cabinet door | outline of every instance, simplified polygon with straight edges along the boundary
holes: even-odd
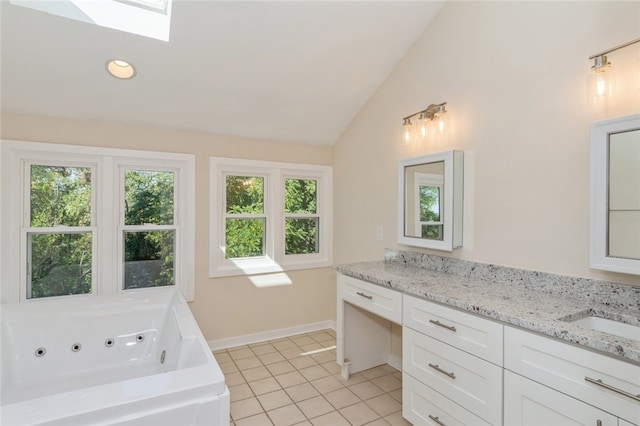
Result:
[[[596,408],[539,384],[509,371],[505,370],[504,385],[504,424],[511,426],[538,426],[542,425],[565,426],[618,426],[618,418]]]
[[[415,426],[492,426],[437,392],[428,386],[420,382],[404,372],[402,389],[403,393],[403,416]]]
[[[502,368],[434,339],[417,332],[407,327],[403,327],[403,371],[415,378],[489,423],[496,425],[501,424],[502,410]]]

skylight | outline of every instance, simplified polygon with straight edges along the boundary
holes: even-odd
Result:
[[[10,0],[11,4],[41,11],[51,14],[131,33],[164,41],[169,41],[170,23],[172,0],[61,0],[57,1],[39,0]]]

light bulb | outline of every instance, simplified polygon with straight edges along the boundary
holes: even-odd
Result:
[[[425,113],[423,111],[420,115],[418,120],[419,124],[419,129],[420,135],[423,139],[428,136],[428,131],[429,121]]]
[[[402,133],[402,138],[401,142],[402,146],[410,144],[412,142],[413,130],[413,125],[410,118],[405,118],[404,120],[403,118]]]
[[[615,96],[615,70],[605,55],[594,57],[594,64],[590,70],[588,82],[588,96],[591,103],[600,103],[605,101],[609,98]]]
[[[448,113],[445,109],[444,105],[442,105],[437,113],[434,114],[434,119],[436,123],[437,132],[441,134],[445,132],[447,125],[447,117]]]

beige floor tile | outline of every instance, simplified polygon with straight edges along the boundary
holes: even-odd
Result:
[[[401,412],[397,412],[389,416],[386,416],[385,419],[391,426],[411,426],[411,423],[404,419]]]
[[[390,392],[388,392],[388,395],[395,399],[397,401],[401,403],[402,403],[402,389],[400,389]]]
[[[309,419],[334,411],[334,407],[322,396],[318,396],[313,398],[302,401],[297,404],[298,408],[303,412],[305,416]]]
[[[284,361],[277,362],[266,366],[271,373],[274,376],[294,371],[297,369],[288,361],[284,360]]]
[[[271,342],[271,343],[274,347],[280,351],[287,350],[285,349],[296,348],[297,350],[297,345],[292,341],[289,339],[281,339],[283,340],[279,340]]]
[[[390,373],[383,367],[385,366],[379,366],[361,372],[362,375],[369,380],[371,380],[381,376],[383,376]]]
[[[230,398],[231,402],[233,402],[248,398],[254,396],[254,395],[249,386],[245,383],[234,386],[229,386]]]
[[[301,347],[305,345],[307,345],[317,343],[315,340],[310,337],[306,335],[301,335],[296,337],[290,338],[295,344]]]
[[[356,374],[351,374],[348,379],[344,379],[341,374],[336,374],[332,376],[339,381],[344,385],[347,386],[351,386],[357,384],[368,381],[367,380],[367,379],[359,373],[354,373]]]
[[[253,346],[251,346],[252,351],[257,355],[263,355],[269,353],[276,352],[277,350],[274,346],[269,343]]]
[[[302,357],[297,357],[289,360],[289,361],[295,368],[299,370],[305,368],[313,366],[319,364],[310,356],[300,356]]]
[[[323,331],[325,332],[334,338],[336,337],[336,331],[332,329],[327,329]]]
[[[280,352],[285,358],[289,360],[303,356],[303,351],[298,347],[294,345],[294,346],[295,347],[282,350]]]
[[[310,333],[307,335],[317,342],[335,341],[335,339],[325,331],[318,331],[316,332]]]
[[[319,392],[309,383],[306,382],[301,384],[284,389],[294,402],[299,402],[319,395]]]
[[[239,359],[235,361],[235,363],[240,370],[244,370],[252,368],[254,368],[262,366],[262,364],[258,357],[254,356],[252,357],[243,359]]]
[[[392,373],[393,377],[397,378],[398,380],[402,380],[402,373],[400,372],[394,372],[396,373]]]
[[[307,420],[304,421],[299,423],[297,423],[293,426],[313,426],[311,422]]]
[[[266,378],[271,376],[271,374],[267,368],[263,366],[254,368],[250,368],[242,371],[242,373],[245,378],[247,382],[251,382],[257,380]]]
[[[270,353],[264,354],[259,356],[260,360],[266,365],[271,364],[278,362],[284,361],[286,359],[278,352],[272,352],[274,353]]]
[[[392,414],[396,412],[401,411],[402,407],[400,403],[388,395],[384,394],[377,397],[372,398],[364,402],[375,411],[382,417]]]
[[[378,414],[369,407],[363,402],[357,404],[349,406],[339,410],[340,414],[344,417],[354,426],[360,426],[373,421],[379,418]]]
[[[265,413],[261,413],[256,415],[235,421],[235,426],[272,426],[273,424],[269,418]]]
[[[260,395],[278,390],[282,388],[279,384],[273,377],[263,379],[248,383],[255,395]]]
[[[242,347],[240,348],[232,349],[228,351],[231,358],[234,360],[249,358],[255,356],[255,355],[251,349],[247,347]]]
[[[232,418],[237,421],[243,418],[249,417],[263,412],[263,409],[257,399],[252,397],[244,400],[234,402],[230,404],[231,414]]]
[[[232,361],[232,359],[226,350],[224,351],[218,352],[214,352],[214,356],[216,360],[219,364],[222,363]]]
[[[383,390],[383,391],[388,392],[394,391],[402,388],[402,382],[396,378],[391,375],[386,375],[370,380],[375,384]]]
[[[321,365],[332,375],[341,373],[341,366],[337,364],[338,363],[334,361],[330,361],[322,364]]]
[[[367,424],[364,426],[389,426],[389,424],[383,419],[381,418]]]
[[[311,354],[311,357],[315,360],[320,364],[328,362],[334,362],[337,366],[336,360],[336,356],[330,351],[325,348],[326,349],[322,351],[317,353]]]
[[[239,371],[238,367],[236,365],[233,361],[228,361],[230,362],[219,363],[219,366],[223,373],[225,374],[234,372]]]
[[[345,387],[342,383],[332,376],[329,376],[311,381],[310,383],[322,394],[337,390]]]
[[[303,353],[308,354],[312,354],[321,351],[325,349],[322,345],[312,340],[313,343],[312,343],[305,345],[300,346],[301,349]]]
[[[324,377],[329,376],[328,371],[323,368],[323,367],[319,365],[309,367],[298,370],[306,379],[310,381],[318,379]]]
[[[290,405],[266,412],[275,426],[290,426],[305,421],[306,419],[303,413],[299,409],[295,404]]]
[[[269,411],[278,408],[288,405],[292,404],[293,402],[286,392],[283,390],[276,391],[264,394],[258,396],[258,399],[265,411]]]
[[[367,381],[349,387],[350,390],[357,395],[360,399],[365,400],[378,396],[384,393],[381,389],[371,382]]]
[[[315,426],[350,426],[350,424],[338,411],[333,411],[327,414],[311,419],[311,423]]]
[[[361,402],[361,400],[352,392],[346,388],[342,388],[322,395],[337,409],[340,409]]]
[[[233,386],[244,383],[246,383],[246,381],[240,371],[236,372],[225,374],[225,384],[230,387]]]
[[[293,386],[306,382],[305,376],[304,378],[301,373],[297,371],[287,373],[280,375],[274,377],[283,388],[287,388]]]

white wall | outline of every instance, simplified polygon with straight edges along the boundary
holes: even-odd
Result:
[[[397,162],[402,158],[453,149],[465,151],[464,247],[451,253],[419,250],[482,262],[584,277],[600,278],[636,285],[639,277],[590,270],[588,266],[589,204],[589,122],[640,111],[640,90],[628,87],[606,108],[588,105],[586,84],[590,55],[640,37],[640,2],[451,2],[447,3],[425,33],[355,119],[334,148],[335,262],[383,259],[384,247],[413,248],[396,244]],[[448,102],[451,128],[447,140],[400,147],[400,119],[433,103]],[[611,62],[619,68],[619,75],[628,85],[638,72],[639,44],[608,55]],[[384,242],[375,241],[377,225],[384,228]]]

